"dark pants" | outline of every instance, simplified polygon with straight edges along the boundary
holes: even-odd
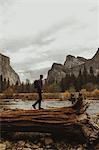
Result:
[[[39,110],[41,107],[42,96],[42,92],[38,92],[39,99],[32,105],[36,106],[38,102],[39,105]]]

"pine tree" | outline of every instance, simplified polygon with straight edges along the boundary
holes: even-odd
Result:
[[[81,72],[81,68],[79,71],[79,74],[77,78],[76,77],[76,81],[75,86],[77,91],[80,91],[82,87],[83,83],[83,77]]]
[[[19,84],[18,80],[17,82],[16,80],[15,88],[16,92],[18,92]]]
[[[24,93],[24,82],[22,82],[20,86],[20,93]]]
[[[95,79],[95,82],[98,86],[99,88],[99,73],[98,73]]]
[[[10,82],[8,77],[7,85],[7,89],[10,85]]]
[[[93,68],[91,65],[90,70],[89,80],[91,83],[95,83],[95,78]]]
[[[26,83],[26,93],[30,93],[30,83]]]
[[[94,73],[92,65],[90,68],[90,73],[93,77],[94,75]]]
[[[68,90],[66,89],[69,89],[70,85],[70,75],[68,74],[67,73],[64,79],[63,77],[60,84],[62,91]]]
[[[86,67],[84,65],[83,76],[82,77],[83,81],[83,85],[85,85],[88,81],[88,73]]]
[[[3,85],[3,91],[7,89],[7,85],[6,78],[4,78]]]

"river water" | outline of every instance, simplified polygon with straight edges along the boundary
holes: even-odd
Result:
[[[11,99],[3,99],[1,100],[0,101],[0,111],[6,110],[9,109],[19,109],[30,110],[32,109],[33,111],[32,104],[36,101],[26,100],[24,101],[20,99],[15,99],[17,100]],[[42,103],[42,108],[47,109],[57,107],[57,108],[62,107],[66,107],[71,106],[71,102],[69,101],[52,100],[48,100],[48,101],[46,100],[43,100]],[[85,103],[88,102],[89,104],[89,108],[88,106],[87,112],[88,114],[93,115],[99,114],[99,100],[90,100],[88,101],[84,101]]]

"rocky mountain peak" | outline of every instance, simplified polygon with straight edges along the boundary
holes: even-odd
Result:
[[[9,78],[10,84],[16,84],[17,80],[20,84],[20,79],[18,75],[13,69],[10,64],[10,58],[0,53],[0,76],[1,74],[4,80],[4,77],[7,81]]]
[[[4,63],[9,64],[10,64],[10,58],[0,53],[0,59],[3,64],[6,64]]]
[[[82,57],[76,57],[71,55],[67,55],[69,56],[66,56],[66,60],[64,64],[65,68],[70,68],[68,69],[75,67],[84,63],[85,63],[86,59]]]
[[[74,57],[76,56],[69,55],[66,56],[66,61],[71,61],[76,58]]]
[[[54,63],[53,63],[52,67],[52,71],[54,69],[62,68],[64,66],[62,64]]]
[[[92,59],[97,60],[95,61],[99,61],[99,47],[96,53],[93,57]]]
[[[50,84],[55,83],[53,82],[59,83],[63,77],[64,78],[67,75],[65,74],[69,74],[73,73],[76,76],[78,76],[79,72],[79,70],[83,71],[84,65],[89,73],[90,69],[90,67],[92,67],[94,71],[95,76],[96,75],[99,74],[99,47],[96,53],[92,59],[86,59],[82,57],[78,57],[80,56],[76,57],[71,55],[66,56],[66,60],[64,64],[65,65],[59,64],[54,63],[49,71],[48,70],[47,82]]]
[[[80,61],[86,62],[87,60],[87,59],[83,57],[77,56],[77,59]]]

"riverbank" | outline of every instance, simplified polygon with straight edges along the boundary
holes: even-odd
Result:
[[[41,133],[31,133],[33,132],[25,133],[18,132],[16,133],[9,133],[6,138],[6,133],[4,136],[1,140],[0,143],[0,150],[98,150],[99,148],[99,144],[97,143],[93,145],[91,145],[82,140],[83,141],[78,141],[80,140],[76,137],[72,139],[68,139],[68,137],[58,135],[54,135]]]
[[[32,100],[32,101],[37,99],[38,98],[38,94],[36,93],[13,93],[13,91],[6,91],[8,92],[0,93],[0,99],[12,99],[16,100],[17,99],[21,99],[25,101],[26,100]],[[63,100],[61,101],[68,100],[70,98],[71,92],[67,91],[63,92],[53,93],[45,93],[45,92],[41,95],[43,95],[43,99],[49,100],[53,101],[51,100]],[[97,90],[95,90],[91,92],[85,91],[87,90],[83,90],[79,91],[82,93],[84,99],[99,100],[99,90],[95,89]],[[71,93],[75,95],[75,98],[79,97],[78,96],[79,92],[73,92]]]
[[[16,100],[17,99],[21,99],[25,101],[26,100],[36,100],[38,98],[38,94],[36,93],[13,93],[9,94],[11,93],[5,93],[7,94],[3,93],[1,94],[0,95],[0,99],[12,99]],[[42,93],[43,97],[43,99],[52,100],[50,101],[55,100],[66,100],[70,97],[70,93],[68,92],[64,92],[66,93]]]

